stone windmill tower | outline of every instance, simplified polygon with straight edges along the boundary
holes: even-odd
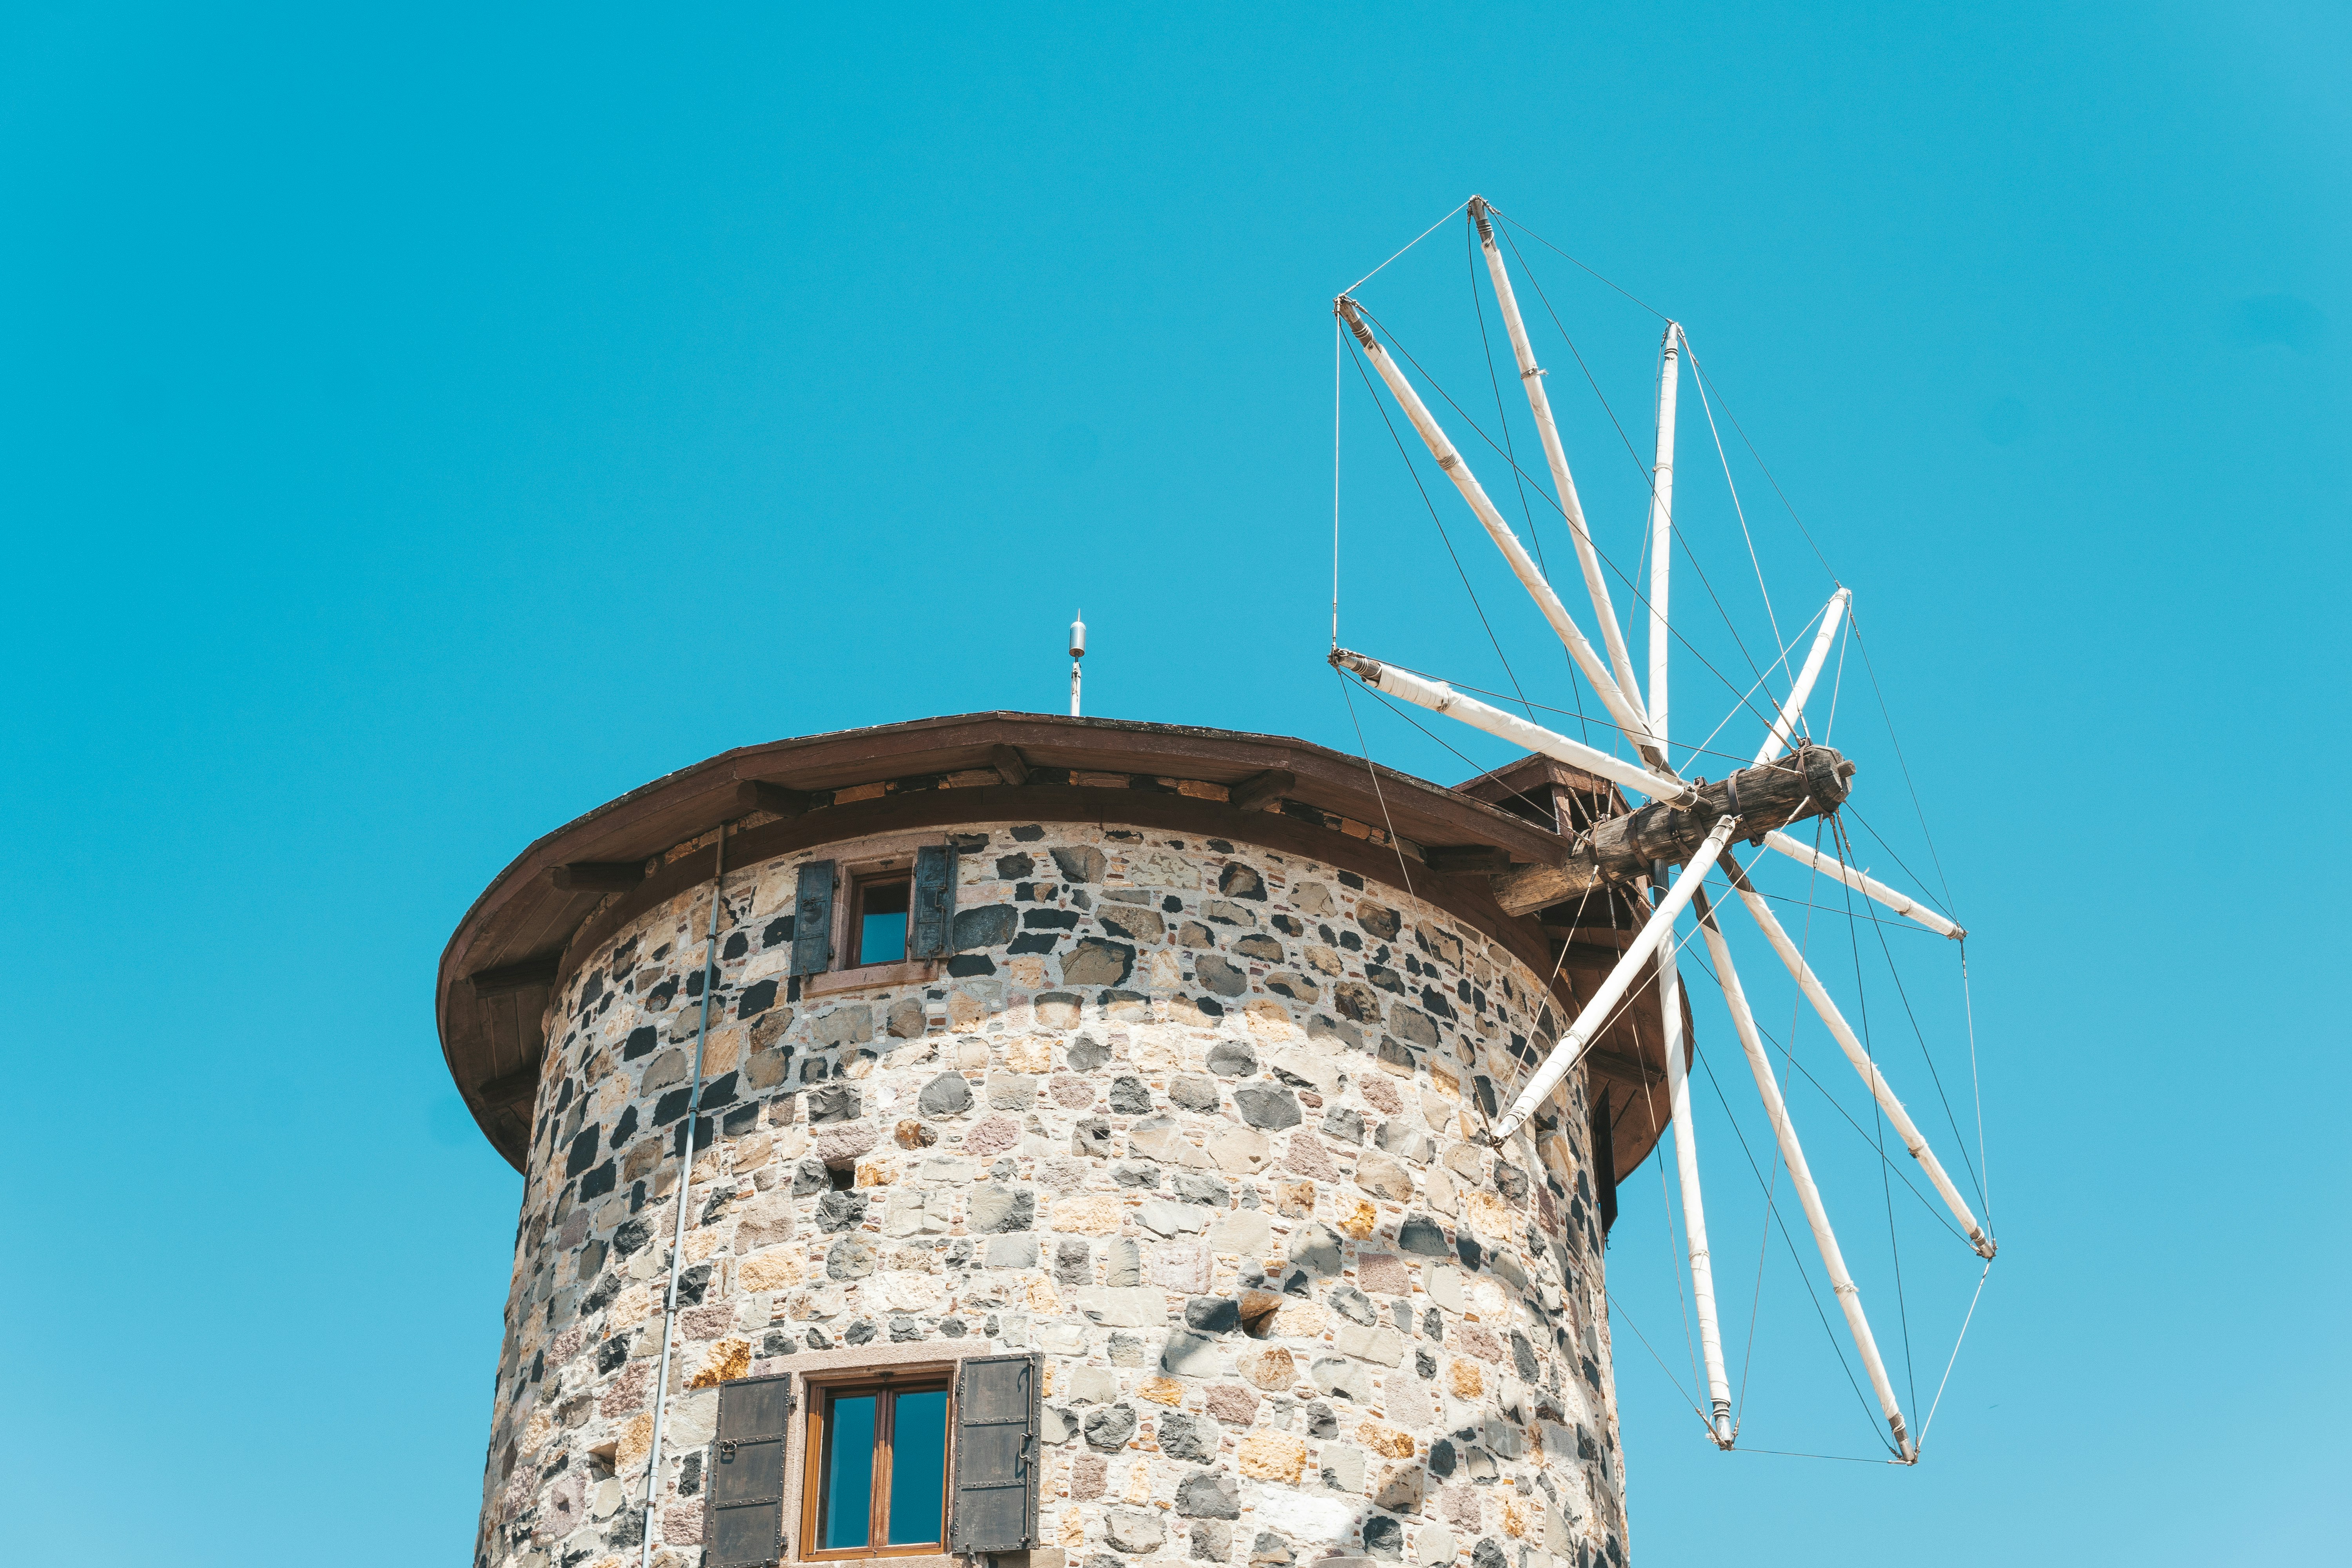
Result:
[[[446,1060],[481,1128],[525,1176],[476,1554],[480,1568],[970,1561],[1039,1568],[1202,1562],[1251,1568],[1343,1558],[1424,1568],[1622,1568],[1626,1534],[1601,1268],[1615,1180],[1658,1140],[1664,1043],[1654,1008],[1623,1013],[1525,1124],[1495,1142],[1500,1110],[1642,921],[1629,897],[1584,898],[1573,930],[1509,895],[1514,869],[1559,865],[1568,835],[1624,807],[1604,781],[1542,757],[1451,790],[1292,739],[1073,718],[995,712],[740,749],[663,778],[540,839],[476,901],[444,952],[436,1004]]]

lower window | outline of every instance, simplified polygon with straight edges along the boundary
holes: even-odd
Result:
[[[946,1377],[935,1373],[818,1385],[811,1389],[803,1538],[807,1560],[936,1553],[944,1552],[950,1392]]]

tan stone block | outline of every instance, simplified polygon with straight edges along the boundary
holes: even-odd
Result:
[[[616,1476],[628,1478],[644,1464],[649,1455],[654,1431],[654,1415],[648,1411],[639,1413],[627,1422],[618,1437],[614,1464]]]
[[[1142,977],[1147,987],[1155,992],[1173,992],[1182,985],[1182,964],[1181,955],[1173,950],[1160,949],[1146,953]]]
[[[1339,954],[1330,947],[1312,943],[1305,949],[1306,960],[1312,968],[1328,976],[1337,977],[1344,974],[1344,966]]]
[[[1430,1081],[1436,1093],[1447,1100],[1457,1102],[1461,1100],[1461,1083],[1457,1077],[1443,1068],[1433,1065],[1430,1069]]]
[[[1159,1375],[1150,1380],[1138,1392],[1141,1398],[1169,1406],[1181,1408],[1184,1399],[1184,1386],[1175,1379]]]
[[[1411,1173],[1401,1163],[1386,1153],[1368,1149],[1358,1156],[1354,1179],[1356,1185],[1377,1198],[1394,1203],[1409,1203],[1413,1196],[1414,1185]]]
[[[1373,1454],[1393,1458],[1410,1458],[1416,1451],[1415,1439],[1409,1434],[1366,1418],[1356,1430],[1356,1439]]]
[[[1024,955],[1009,959],[1006,963],[1005,972],[1013,985],[1033,992],[1045,985],[1045,973],[1043,960],[1034,955]]]
[[[1119,1226],[1119,1222],[1127,1214],[1127,1205],[1106,1192],[1090,1192],[1086,1195],[1060,1201],[1048,1213],[1054,1229],[1078,1237],[1106,1237]]]
[[[1282,1003],[1266,999],[1251,1002],[1244,1011],[1242,1020],[1248,1032],[1262,1042],[1276,1044],[1305,1039],[1305,1032]]]
[[[1271,1143],[1265,1133],[1257,1130],[1229,1123],[1219,1128],[1208,1140],[1208,1152],[1219,1168],[1236,1174],[1254,1174],[1265,1167],[1272,1158]]]
[[[961,1029],[977,1026],[989,1015],[984,1000],[961,988],[956,988],[950,991],[947,1000],[950,1026]]]
[[[1372,1205],[1360,1199],[1347,1202],[1346,1210],[1335,1222],[1337,1228],[1348,1237],[1359,1240],[1366,1239],[1374,1230],[1379,1214]]]
[[[1307,1447],[1303,1439],[1292,1434],[1278,1432],[1255,1432],[1242,1441],[1236,1458],[1237,1468],[1244,1477],[1296,1485],[1301,1480],[1307,1457]]]
[[[1238,1358],[1237,1368],[1243,1377],[1259,1388],[1273,1392],[1286,1392],[1297,1379],[1297,1363],[1287,1349],[1273,1345],[1256,1355]]]
[[[1318,1303],[1308,1300],[1287,1300],[1274,1314],[1268,1336],[1286,1339],[1320,1339],[1329,1325],[1329,1317],[1326,1309]]]
[[[802,1282],[803,1271],[796,1249],[777,1246],[743,1259],[738,1266],[737,1276],[739,1284],[743,1290],[755,1294],[794,1289]]]
[[[1313,1214],[1316,1197],[1316,1185],[1311,1180],[1276,1183],[1275,1192],[1276,1211],[1285,1216],[1297,1218],[1309,1216]]]
[[[1483,1396],[1485,1386],[1482,1370],[1475,1363],[1460,1357],[1454,1357],[1448,1363],[1449,1385],[1454,1396],[1464,1398],[1477,1398]]]
[[[1503,1531],[1513,1538],[1526,1538],[1535,1531],[1540,1525],[1540,1509],[1534,1500],[1509,1493],[1500,1494]]]
[[[1514,1218],[1511,1208],[1499,1194],[1484,1189],[1468,1194],[1465,1216],[1474,1232],[1490,1239],[1506,1237],[1512,1234]]]
[[[1050,1279],[1042,1273],[1031,1277],[1027,1283],[1027,1298],[1031,1310],[1039,1317],[1052,1318],[1058,1315],[1062,1310],[1060,1300]]]
[[[1007,1064],[1015,1074],[1043,1076],[1052,1071],[1052,1041],[1034,1035],[1017,1037],[1008,1047]]]
[[[747,1342],[736,1339],[721,1340],[711,1347],[703,1367],[693,1375],[687,1385],[690,1390],[709,1387],[747,1375],[749,1370],[750,1348]]]

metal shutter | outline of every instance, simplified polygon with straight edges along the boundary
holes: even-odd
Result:
[[[951,846],[928,846],[918,848],[913,880],[908,950],[910,958],[933,958],[944,956],[950,945],[957,876],[957,850]]]
[[[956,1423],[950,1549],[958,1552],[1024,1551],[1034,1544],[1040,1458],[1038,1445],[1042,1359],[1032,1354],[971,1358],[959,1364],[955,1401]]]
[[[793,1402],[790,1374],[730,1381],[721,1384],[716,1438],[711,1457],[706,1535],[709,1568],[776,1564],[784,1559],[782,1545],[784,1462]]]
[[[835,861],[825,860],[807,863],[799,869],[791,973],[795,975],[824,973],[830,965],[832,913],[836,874]]]

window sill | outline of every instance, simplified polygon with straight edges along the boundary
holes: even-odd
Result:
[[[929,983],[937,977],[940,964],[932,959],[862,966],[804,976],[802,983],[802,995],[811,997],[882,987]]]

